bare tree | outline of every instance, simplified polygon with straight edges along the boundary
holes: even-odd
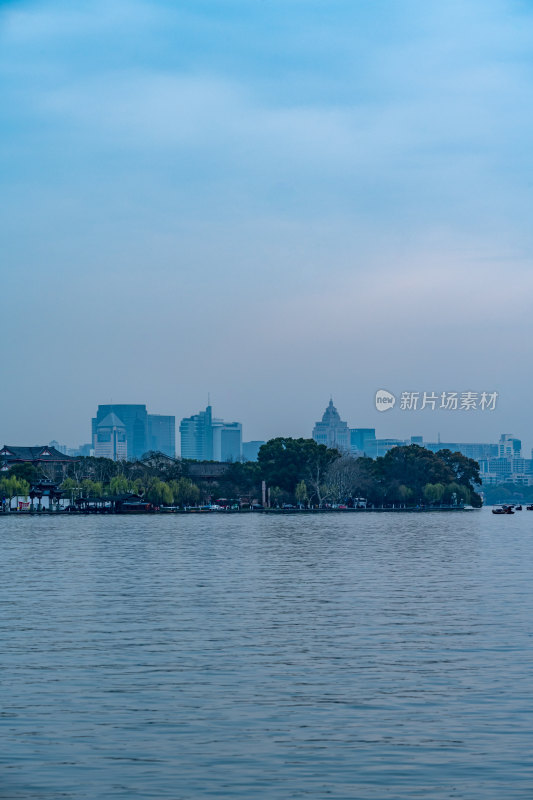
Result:
[[[342,455],[330,464],[325,475],[325,483],[328,495],[336,502],[340,502],[351,499],[361,492],[361,489],[365,482],[365,477],[359,463],[360,460],[346,453]]]

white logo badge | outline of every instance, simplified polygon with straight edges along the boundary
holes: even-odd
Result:
[[[393,408],[395,404],[396,400],[395,396],[391,393],[383,389],[376,391],[375,400],[376,409],[381,412],[387,411]]]

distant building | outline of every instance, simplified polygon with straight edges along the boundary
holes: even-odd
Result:
[[[94,449],[95,457],[106,458],[116,461],[126,460],[128,456],[126,427],[114,412],[110,412],[101,422],[97,424],[94,441]]]
[[[266,442],[259,440],[253,440],[255,441],[243,442],[242,445],[242,456],[244,461],[248,461],[253,462],[257,461],[258,457],[259,449]]]
[[[66,445],[61,445],[57,440],[53,440],[49,442],[49,447],[53,447],[54,448],[59,452],[63,454],[67,454],[68,449]]]
[[[498,445],[489,443],[433,442],[424,442],[423,446],[435,453],[443,449],[447,449],[453,452],[459,452],[466,457],[479,461],[483,459],[498,457]]]
[[[484,459],[480,460],[480,474],[482,478],[490,475],[497,479],[497,482],[504,482],[509,479],[510,479],[512,471],[512,464],[510,460],[505,458],[492,458],[490,459]]]
[[[372,443],[376,440],[376,434],[375,429],[365,428],[354,428],[349,431],[350,452],[354,455],[368,455],[368,449],[373,447]]]
[[[126,443],[129,460],[140,459],[147,452],[151,450],[160,450],[171,457],[175,457],[175,417],[148,414],[145,404],[108,404],[98,406],[97,415],[92,421],[92,434],[93,446],[96,452],[95,438],[98,425],[110,414],[115,414],[126,429]]]
[[[94,456],[94,447],[92,443],[88,443],[77,446],[77,448],[67,448],[67,454],[74,457],[80,456],[85,457]]]
[[[226,424],[223,420],[213,419],[212,431],[213,435],[213,460],[221,462],[240,461],[242,454],[242,424],[235,422]]]
[[[185,459],[204,460],[213,460],[212,412],[212,408],[209,404],[204,411],[199,413],[188,418],[183,418],[180,423],[181,453],[181,457]]]
[[[521,457],[521,440],[517,439],[511,434],[502,434],[498,444],[493,446],[496,448],[496,455],[479,460],[480,468],[480,475],[484,484],[489,485],[496,485],[502,483],[511,483],[525,485],[533,485],[533,459],[526,459]]]
[[[321,421],[315,423],[312,434],[312,438],[319,444],[323,444],[330,448],[335,448],[341,451],[350,451],[350,432],[347,423],[341,419],[339,414],[331,398],[329,403],[322,417]]]
[[[365,454],[371,458],[376,458],[384,456],[387,452],[395,447],[408,445],[410,442],[404,440],[388,438],[384,438],[380,439],[376,438],[376,439],[367,441]]]
[[[14,464],[28,463],[40,469],[50,478],[54,480],[60,480],[65,476],[67,468],[70,464],[75,463],[76,459],[58,451],[54,446],[36,446],[32,447],[20,446],[8,446],[4,445],[0,451],[0,471],[6,473]]]
[[[182,418],[180,425],[181,447],[181,457],[186,459],[205,460],[212,460],[221,462],[240,461],[242,454],[242,424],[237,422],[228,423],[221,419],[213,417],[211,404],[205,410],[188,418]]]
[[[155,415],[149,413],[147,418],[148,426],[148,439],[149,445],[148,450],[157,451],[174,458],[176,453],[175,422],[175,416]]]
[[[67,448],[67,454],[74,457],[85,457],[94,456],[94,447],[93,443],[88,443],[77,446],[77,448]]]
[[[126,431],[126,439],[128,455],[129,459],[141,458],[148,449],[147,434],[148,423],[146,405],[137,404],[107,404],[98,406],[97,414],[92,422],[93,444],[96,454],[96,447],[95,438],[97,426],[110,414],[115,414],[124,426]]]
[[[521,458],[521,440],[514,438],[512,434],[501,434],[498,446],[498,456],[501,458]]]

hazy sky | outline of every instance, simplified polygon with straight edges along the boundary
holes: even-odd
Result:
[[[146,402],[151,412],[187,416],[204,407],[210,391],[215,415],[243,422],[245,439],[309,434],[331,396],[350,426],[376,426],[382,435],[492,441],[503,431],[516,433],[531,447],[533,266],[533,4],[509,0],[187,0],[123,0],[0,2],[0,173],[2,184],[0,244],[3,333],[1,343],[0,443],[33,444],[55,439],[73,445],[90,440],[90,419],[99,403]],[[496,412],[375,412],[374,393],[378,390],[500,391]]]

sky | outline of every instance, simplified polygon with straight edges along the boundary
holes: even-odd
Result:
[[[533,4],[528,0],[372,0],[115,0],[0,1],[0,259],[3,330],[1,341],[0,441],[10,444],[37,444],[56,439],[73,447],[90,439],[90,421],[99,403],[146,403],[150,412],[188,416],[205,407],[209,392],[216,416],[243,422],[243,439],[267,439],[277,435],[309,436],[331,397],[351,427],[376,427],[378,436],[403,438],[414,434],[454,441],[496,441],[501,432],[512,432],[531,448],[533,249]],[[373,400],[377,391],[499,392],[495,411],[394,410],[378,414]]]

